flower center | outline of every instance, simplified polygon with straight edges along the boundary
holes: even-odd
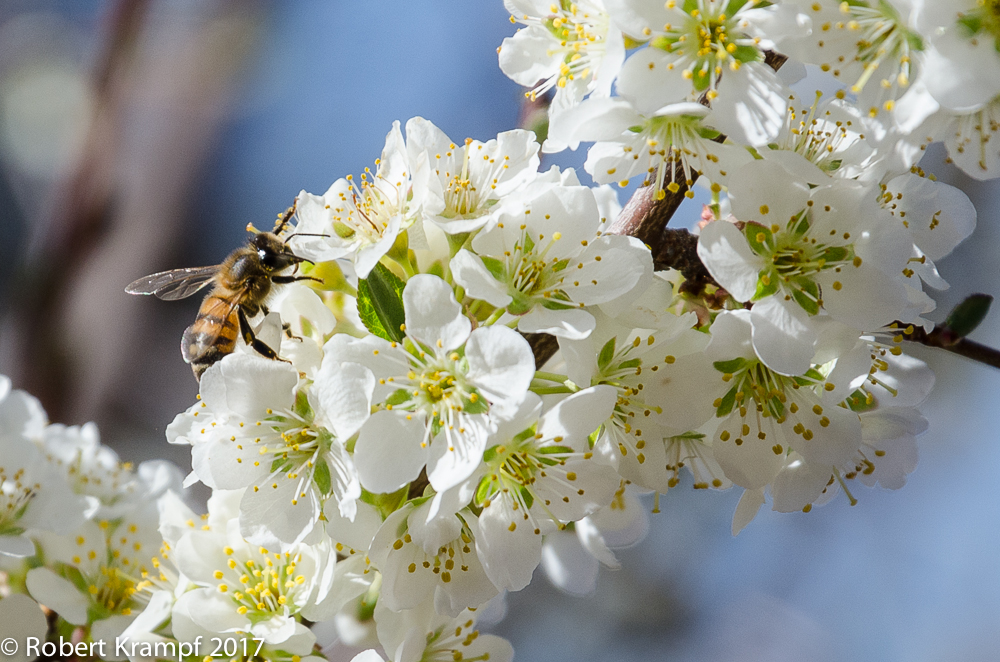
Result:
[[[35,491],[41,487],[38,483],[31,486],[21,483],[25,477],[25,468],[20,468],[13,474],[8,475],[3,467],[0,467],[0,534],[9,534],[14,535],[18,534],[23,530],[16,525],[27,507]]]
[[[577,3],[566,0],[560,0],[549,7],[550,17],[543,19],[533,18],[528,16],[512,17],[512,22],[521,22],[527,25],[536,24],[546,29],[558,44],[547,50],[548,55],[560,55],[558,72],[550,76],[525,95],[532,100],[556,87],[562,89],[578,81],[586,83],[597,70],[606,50],[606,37],[609,27],[609,18],[607,14],[586,2]]]
[[[824,375],[815,369],[811,369],[801,376],[795,377],[784,376],[774,372],[758,361],[740,357],[727,361],[714,362],[714,366],[722,375],[723,381],[732,385],[725,395],[713,402],[717,417],[726,418],[737,408],[743,423],[734,433],[724,429],[719,438],[724,442],[729,441],[734,435],[736,446],[742,445],[744,437],[750,434],[752,428],[745,422],[749,413],[758,418],[756,427],[760,439],[767,438],[760,419],[772,418],[777,425],[782,425],[791,417],[793,424],[792,431],[807,441],[813,439],[814,433],[809,425],[817,424],[825,429],[831,422],[815,398],[816,389],[832,390],[834,386],[826,381]],[[773,449],[776,455],[786,450],[778,443]]]
[[[359,189],[352,175],[346,176],[351,188],[351,200],[348,202],[346,194],[341,194],[341,204],[334,208],[332,218],[334,231],[341,239],[357,239],[365,243],[374,243],[379,240],[394,215],[403,209],[405,201],[401,196],[397,186],[383,179],[377,174],[369,178],[371,171],[367,169],[361,176],[361,184]]]
[[[561,237],[561,233],[557,232],[543,246],[536,244],[526,229],[526,225],[521,224],[522,233],[512,251],[505,251],[508,293],[513,299],[507,310],[512,314],[519,315],[529,312],[537,299],[541,297],[543,305],[559,308],[566,308],[572,305],[571,298],[558,286],[564,281],[560,274],[568,265],[569,259],[547,258],[547,253]],[[544,235],[539,234],[537,239],[541,242],[545,240]]]
[[[296,574],[296,566],[301,560],[301,554],[281,553],[269,554],[263,547],[255,554],[251,552],[239,554],[228,546],[224,551],[229,557],[225,568],[216,570],[214,574],[219,592],[230,595],[239,614],[248,616],[252,622],[267,620],[274,614],[294,613],[297,609],[296,600],[301,586],[307,581],[302,574]]]
[[[959,15],[957,22],[968,38],[975,40],[980,33],[985,33],[991,36],[1000,44],[1000,0],[977,0],[976,8],[966,13]]]
[[[776,224],[769,227],[753,222],[746,223],[744,233],[753,251],[764,258],[766,263],[759,276],[757,290],[752,299],[756,301],[782,290],[794,299],[804,310],[814,315],[818,313],[822,304],[821,292],[813,277],[819,272],[830,269],[838,271],[849,263],[860,267],[861,259],[854,254],[853,244],[828,243],[810,235],[809,210],[804,210],[790,220],[783,228]],[[834,239],[847,241],[851,234],[846,232]],[[834,281],[833,289],[840,289],[839,281]],[[762,206],[762,213],[766,213],[766,206]]]
[[[445,215],[449,217],[463,217],[469,215],[475,215],[479,209],[481,202],[476,184],[471,180],[469,167],[471,138],[467,138],[465,144],[461,172],[452,176],[445,189]],[[455,145],[451,145],[451,149],[455,149]]]
[[[88,579],[88,590],[94,601],[114,613],[130,614],[133,603],[132,596],[137,592],[137,582],[129,575],[117,567],[107,566],[102,564],[97,575]]]
[[[849,119],[834,121],[817,118],[819,103],[822,93],[817,91],[815,99],[810,108],[797,111],[790,105],[788,110],[789,118],[789,131],[782,149],[796,152],[825,172],[831,173],[839,169],[841,165],[839,154],[842,148],[856,140],[864,140],[864,133],[853,134],[855,124]]]
[[[470,619],[452,630],[443,628],[427,635],[427,645],[419,662],[484,662],[490,659],[490,654],[486,652],[474,657],[467,656],[467,648],[475,642],[479,635],[479,631],[474,628],[474,621]]]
[[[666,188],[675,193],[679,188],[677,182],[679,175],[689,187],[697,177],[692,171],[687,158],[701,154],[704,150],[704,134],[710,131],[701,125],[701,118],[693,115],[665,115],[650,117],[643,126],[629,127],[631,132],[644,135],[646,139],[646,146],[649,165],[643,186],[655,185],[657,199],[665,198],[664,183],[669,180]],[[641,154],[633,154],[633,147],[627,144],[622,148],[627,158],[630,154],[636,160],[641,159]],[[693,193],[686,193],[687,197],[693,197]],[[613,169],[608,171],[609,175],[615,173]],[[628,184],[626,179],[621,185]],[[715,158],[706,154],[706,158]]]
[[[744,63],[757,60],[760,55],[753,39],[739,30],[739,22],[735,15],[727,16],[724,10],[730,3],[707,0],[689,0],[683,3],[683,10],[687,14],[680,25],[668,24],[662,27],[664,34],[652,40],[649,45],[679,56],[685,78],[691,79],[697,91],[712,89],[709,99],[713,98],[725,64],[735,71]],[[676,0],[666,0],[667,9],[676,9]],[[757,4],[757,0],[751,0],[744,5],[751,8]]]

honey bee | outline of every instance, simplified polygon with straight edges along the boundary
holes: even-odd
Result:
[[[323,281],[309,276],[295,275],[300,263],[310,261],[291,252],[286,242],[296,234],[283,240],[280,236],[295,212],[294,204],[278,220],[272,232],[256,232],[244,247],[236,249],[220,265],[192,268],[176,269],[157,273],[138,279],[126,287],[126,293],[138,295],[154,295],[163,300],[178,300],[190,297],[210,284],[214,287],[204,299],[194,322],[184,332],[181,342],[181,351],[184,361],[190,364],[197,380],[212,365],[234,351],[239,333],[247,345],[266,358],[281,360],[273,349],[256,337],[249,319],[260,313],[268,314],[265,302],[274,284],[283,284],[305,280]],[[278,274],[293,265],[295,269],[291,275]]]

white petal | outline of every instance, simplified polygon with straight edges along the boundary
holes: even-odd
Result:
[[[88,621],[87,611],[89,606],[89,600],[69,581],[57,575],[50,569],[43,567],[38,567],[28,571],[26,578],[26,587],[31,596],[41,604],[56,612],[65,620],[74,625],[85,625]]]
[[[779,293],[756,302],[751,310],[751,318],[753,326],[753,347],[763,363],[776,372],[787,375],[801,375],[808,370],[815,352],[817,334],[808,323],[806,313],[794,302],[785,302]]]
[[[572,595],[583,596],[593,593],[596,588],[599,565],[597,559],[587,553],[574,534],[567,532],[557,532],[547,536],[542,548],[541,563],[550,581],[558,588]]]
[[[805,462],[794,453],[789,456],[790,463],[778,474],[771,488],[772,500],[772,509],[779,512],[799,512],[806,506],[813,503],[819,498],[830,479],[832,472],[830,467],[817,466]]]
[[[893,194],[897,218],[906,221],[907,228],[913,237],[914,242],[931,260],[936,261],[949,254],[957,245],[971,234],[976,225],[976,209],[963,191],[944,183],[908,173],[888,182],[888,192]],[[900,212],[905,212],[904,220]]]
[[[370,415],[372,396],[375,386],[375,378],[371,370],[359,364],[336,359],[332,354],[325,356],[316,377],[313,387],[313,392],[316,396],[318,408],[317,416],[321,424],[334,431],[338,439],[345,440],[351,437],[364,423]]]
[[[619,95],[629,101],[642,114],[649,115],[669,103],[682,100],[691,86],[690,82],[684,79],[681,66],[676,66],[677,56],[656,48],[643,48],[631,55],[624,63],[617,79],[616,88]]]
[[[754,519],[760,507],[764,502],[764,496],[763,489],[748,490],[744,490],[744,492],[735,511],[732,526],[732,535],[737,536],[747,524]]]
[[[739,220],[747,222],[753,221],[768,227],[775,223],[783,227],[787,222],[806,208],[810,193],[808,184],[797,172],[786,170],[781,163],[776,160],[755,161],[744,166],[734,173],[729,184],[729,192],[733,213]],[[775,182],[781,182],[780,190],[775,188]]]
[[[504,403],[515,405],[522,400],[534,376],[534,359],[530,346],[524,337],[511,329],[501,326],[493,326],[475,329],[472,333],[466,345],[466,355],[469,365],[467,376],[493,404]]]
[[[742,233],[733,224],[726,221],[709,222],[702,231],[698,243],[698,255],[715,280],[735,298],[742,302],[750,301],[756,291],[760,271],[764,266],[763,260],[753,252]]]
[[[320,506],[316,491],[310,482],[305,482],[301,479],[290,479],[283,474],[266,476],[245,492],[240,509],[240,531],[242,536],[254,544],[269,548],[281,548],[303,541],[319,520]]]
[[[294,402],[294,389],[298,380],[298,374],[291,365],[248,354],[233,353],[209,368],[202,377],[200,391],[203,402],[222,417],[230,413],[245,422],[255,421],[266,415],[268,409],[281,410],[290,408]]]
[[[23,535],[9,535],[0,535],[0,555],[4,555],[14,557],[28,557],[35,555],[35,546],[31,539]]]
[[[378,494],[395,492],[416,478],[427,461],[428,449],[422,446],[425,426],[420,420],[406,420],[409,414],[382,410],[375,413],[361,429],[354,449],[354,460],[362,486],[370,492]]]
[[[562,443],[580,451],[588,450],[586,438],[610,417],[617,399],[617,392],[615,388],[605,385],[599,385],[582,390],[561,401],[543,415],[538,426],[538,433],[545,439],[553,439],[557,437],[566,437]]]
[[[838,274],[826,269],[814,278],[821,285],[824,309],[836,320],[859,329],[877,329],[898,319],[907,302],[906,294],[902,285],[875,267],[863,263],[857,267],[847,263]]]
[[[562,56],[558,50],[552,47],[556,45],[554,37],[541,26],[529,26],[520,30],[512,37],[505,38],[499,50],[499,65],[504,74],[519,84],[525,86],[533,86],[538,82],[557,73]]]
[[[0,639],[4,640],[11,639],[19,643],[18,651],[12,654],[8,653],[3,654],[5,662],[30,662],[38,657],[27,653],[26,647],[22,648],[30,636],[44,642],[48,628],[48,625],[44,614],[37,603],[25,594],[13,593],[0,600]]]
[[[471,322],[463,313],[450,286],[439,277],[426,274],[420,274],[411,278],[406,284],[403,295],[407,335],[417,339],[429,347],[438,346],[437,342],[446,351],[454,349],[462,345],[468,337],[471,330]]]
[[[719,96],[712,101],[714,125],[737,143],[759,147],[765,146],[777,137],[785,124],[788,92],[772,69],[763,63],[749,62],[743,64],[738,71],[726,71],[719,85]]]
[[[455,281],[465,288],[467,294],[473,298],[483,300],[496,307],[502,308],[507,306],[513,300],[506,290],[506,286],[495,278],[486,268],[480,257],[462,248],[452,259],[450,264]]]
[[[589,312],[577,309],[551,310],[537,305],[532,311],[521,317],[518,321],[518,329],[525,333],[546,333],[560,337],[575,339],[585,338],[592,332],[596,325],[594,318]]]
[[[542,536],[534,533],[529,523],[524,521],[519,513],[511,510],[507,499],[500,498],[493,501],[483,511],[479,519],[479,534],[476,538],[476,549],[488,577],[499,589],[514,591],[524,588],[530,581],[534,570],[541,560]]]

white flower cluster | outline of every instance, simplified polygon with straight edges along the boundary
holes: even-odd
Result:
[[[323,195],[299,194],[295,228],[285,237],[307,281],[279,286],[255,332],[281,357],[271,360],[242,344],[203,372],[198,401],[168,426],[167,441],[192,447],[192,475],[214,491],[203,516],[183,505],[177,472],[161,463],[130,470],[97,443],[96,429],[48,425],[36,401],[0,382],[0,550],[10,586],[22,589],[93,640],[120,635],[143,645],[131,660],[157,659],[160,650],[201,639],[230,639],[247,659],[319,659],[324,643],[306,624],[330,622],[340,641],[367,649],[355,661],[510,660],[510,644],[475,629],[484,604],[527,585],[538,565],[565,591],[587,593],[600,565],[618,566],[613,550],[637,542],[648,526],[638,494],[675,489],[686,467],[696,489],[743,488],[732,531],[742,530],[769,498],[774,511],[808,511],[856,483],[899,489],[916,465],[916,440],[927,424],[917,409],[934,382],[927,365],[902,353],[902,342],[935,306],[923,287],[947,287],[933,265],[973,231],[977,213],[963,192],[925,175],[915,163],[926,143],[944,139],[958,165],[978,178],[997,175],[1000,142],[990,143],[1000,88],[1000,17],[994,4],[967,0],[781,0],[555,0],[505,0],[520,30],[499,48],[501,68],[536,97],[551,93],[549,134],[543,148],[523,129],[458,144],[422,117],[392,127],[374,171],[337,180]],[[621,206],[609,185],[641,175],[658,201],[701,183],[711,191],[696,252],[714,282],[696,287],[679,271],[663,267],[643,242],[614,230]],[[779,75],[815,64],[847,85],[831,100],[803,105]],[[541,170],[539,152],[578,146],[592,140],[585,168],[601,186],[583,186],[573,170]]]
[[[625,181],[639,175],[658,188],[681,180],[690,185],[699,173],[723,187],[727,174],[748,161],[745,147],[795,150],[831,174],[875,181],[912,166],[929,143],[943,141],[956,165],[976,179],[993,179],[1000,171],[1000,87],[1000,8],[988,0],[561,0],[504,0],[512,21],[526,25],[499,48],[500,67],[514,81],[532,87],[529,97],[555,88],[549,111],[549,134],[543,150],[553,152],[594,140],[585,167],[598,183]],[[831,103],[803,112],[784,84],[803,78],[807,64],[843,85]],[[850,162],[838,167],[844,151],[851,153]],[[773,66],[787,58],[788,62],[775,73]]]

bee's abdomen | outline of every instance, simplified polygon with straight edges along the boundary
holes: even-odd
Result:
[[[185,361],[192,364],[197,376],[209,366],[234,350],[239,332],[238,306],[227,296],[228,292],[213,292],[204,300],[194,323],[185,330],[181,344],[182,355]]]

